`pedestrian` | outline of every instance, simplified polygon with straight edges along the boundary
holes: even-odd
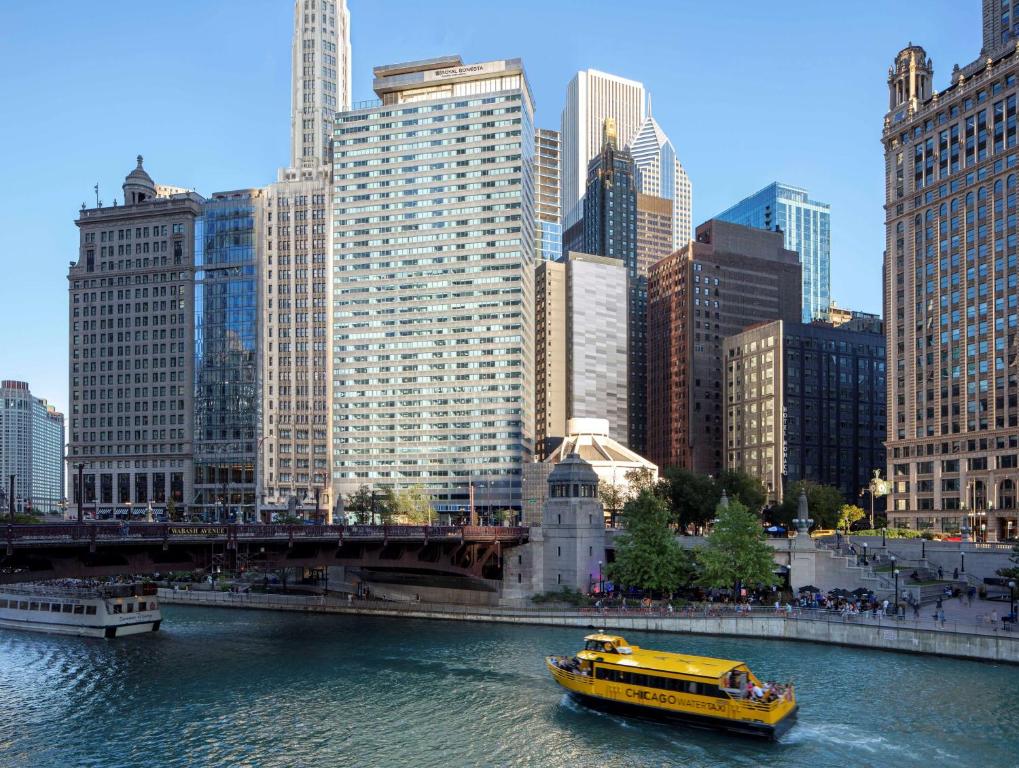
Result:
[[[938,596],[936,603],[936,609],[941,609],[943,605],[943,602],[942,597]]]
[[[886,616],[888,612],[887,610],[889,605],[889,600],[885,599],[882,604],[882,611]]]
[[[944,628],[945,624],[945,614],[943,609],[938,609],[938,619],[942,628]]]
[[[912,605],[915,619],[919,619],[920,611],[920,605],[919,601],[915,601]]]
[[[954,570],[953,575],[953,579],[957,581],[959,577],[959,570],[957,566]]]

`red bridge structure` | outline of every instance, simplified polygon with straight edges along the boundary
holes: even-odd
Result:
[[[294,567],[346,566],[376,572],[411,575],[456,577],[469,581],[502,579],[503,550],[527,542],[528,528],[492,526],[341,525],[265,525],[174,523],[74,523],[66,524],[0,525],[0,584],[60,578],[82,578],[219,568],[232,571],[267,570]]]

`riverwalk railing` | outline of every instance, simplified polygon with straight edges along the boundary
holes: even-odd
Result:
[[[177,590],[161,588],[158,596],[166,602],[274,609],[334,612],[427,614],[442,617],[489,615],[495,617],[540,618],[562,617],[588,619],[593,627],[617,619],[747,619],[760,618],[793,622],[813,622],[871,627],[875,630],[923,630],[941,633],[981,635],[1019,642],[1019,631],[1011,631],[1009,624],[991,621],[991,612],[974,621],[939,621],[928,618],[908,618],[882,614],[849,614],[843,611],[794,607],[790,610],[756,607],[750,611],[715,605],[686,606],[670,611],[666,608],[603,609],[587,608],[567,609],[557,606],[501,606],[365,599],[352,596],[345,598],[321,595],[294,595],[192,590]]]

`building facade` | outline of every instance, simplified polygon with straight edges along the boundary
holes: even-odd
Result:
[[[648,458],[661,467],[677,466],[716,476],[725,468],[723,429],[723,340],[753,324],[774,318],[796,323],[800,315],[800,271],[797,254],[784,248],[782,235],[712,220],[697,227],[696,240],[652,266],[648,281],[648,423],[654,427],[648,431]]]
[[[294,0],[294,30],[292,44],[291,169],[315,168],[330,163],[335,114],[351,105],[351,70],[350,17],[345,0]]]
[[[806,190],[781,183],[775,182],[719,214],[717,219],[751,227],[781,232],[784,236],[785,247],[799,254],[802,268],[802,321],[806,323],[826,317],[831,302],[830,279],[831,242],[830,227],[830,208],[828,204],[812,200]]]
[[[610,437],[625,445],[629,439],[630,398],[628,393],[630,374],[628,347],[629,340],[628,285],[624,263],[615,258],[570,252],[566,260],[566,338],[567,418],[596,418],[608,420]]]
[[[898,54],[888,74],[889,104],[883,131],[886,179],[886,250],[884,270],[884,298],[888,359],[888,473],[893,486],[888,509],[890,525],[950,532],[964,528],[990,540],[1016,537],[1019,466],[1019,259],[1016,200],[1019,183],[1016,113],[1019,94],[1019,62],[1008,4],[984,0],[984,47],[979,60],[953,71],[950,85],[933,94],[933,65],[922,47],[910,45]]]
[[[139,156],[136,168],[128,175],[123,186],[123,205],[82,210],[76,223],[80,232],[79,256],[69,269],[69,385],[71,408],[67,459],[69,476],[76,476],[76,465],[83,464],[84,505],[97,513],[129,512],[131,505],[164,509],[171,499],[179,510],[192,499],[194,300],[195,249],[204,198],[192,192],[160,197]],[[69,488],[68,496],[74,504],[76,489]]]
[[[535,368],[536,398],[535,459],[541,461],[556,447],[565,434],[569,415],[567,409],[567,352],[569,344],[566,283],[567,275],[565,262],[540,261],[537,265],[535,284],[535,336],[536,364]]]
[[[9,494],[11,476],[15,479],[15,509],[17,513],[34,512],[48,515],[61,514],[64,500],[64,452],[65,438],[64,417],[44,399],[32,395],[26,382],[6,380],[0,382],[0,485]],[[8,507],[4,505],[0,514],[6,514]]]
[[[564,252],[560,196],[560,136],[558,131],[538,128],[536,132],[536,209],[537,231],[536,258],[540,261],[558,261]]]
[[[669,199],[638,193],[636,211],[636,266],[638,275],[646,278],[652,264],[667,256],[676,249],[673,245],[673,202]]]
[[[868,485],[874,470],[884,467],[885,411],[885,352],[883,332],[862,332],[824,324],[785,323],[780,320],[754,326],[725,339],[725,420],[727,468],[744,470],[764,482],[771,503],[780,503],[789,485],[803,479],[838,487],[848,503],[859,503],[859,493]]]
[[[425,486],[440,511],[464,511],[471,477],[485,476],[507,492],[503,507],[518,507],[521,464],[532,459],[534,416],[535,135],[532,98],[521,61],[513,59],[464,66],[459,56],[375,68],[374,88],[382,103],[340,114],[337,118],[334,177],[334,279],[333,283],[334,483],[345,494],[362,484],[391,487]]]
[[[670,200],[673,218],[671,228],[672,238],[669,253],[685,245],[692,237],[692,185],[686,172],[679,160],[673,145],[651,113],[649,96],[647,114],[637,132],[628,145],[636,166],[638,188],[642,194]]]
[[[260,275],[263,213],[266,201],[264,190],[254,189],[214,194],[203,207],[201,249],[196,253],[195,326],[195,380],[194,403],[195,416],[194,497],[192,510],[206,520],[250,522],[258,515],[256,487],[256,455],[261,434],[262,371],[261,366],[263,302],[279,299],[263,290]]]
[[[591,69],[577,72],[568,85],[565,103],[561,115],[561,202],[564,231],[583,218],[582,200],[585,193],[589,163],[602,150],[603,126],[607,118],[614,119],[616,126],[618,146],[623,147],[627,145],[640,126],[645,114],[645,89],[641,83]]]

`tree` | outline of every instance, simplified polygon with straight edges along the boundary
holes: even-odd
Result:
[[[848,504],[844,504],[839,508],[838,527],[848,534],[853,524],[866,516],[866,512],[860,506]]]
[[[167,501],[166,508],[166,512],[168,520],[173,521],[177,520],[177,512],[176,505],[174,500],[171,496]]]
[[[838,522],[840,509],[845,502],[841,492],[833,486],[820,484],[810,481],[797,481],[786,491],[782,504],[776,508],[774,517],[787,525],[797,517],[799,498],[802,490],[806,491],[810,518],[814,520],[815,527],[828,529],[835,528]]]
[[[647,490],[659,495],[664,494],[665,484],[660,480],[656,479],[655,474],[652,470],[646,467],[640,467],[629,470],[624,474],[628,484],[629,498],[636,498],[643,491]]]
[[[605,511],[614,516],[622,509],[626,500],[625,490],[623,486],[603,480],[599,480],[598,491],[599,498]]]
[[[720,494],[711,478],[682,468],[672,467],[665,471],[665,494],[670,504],[673,523],[684,528],[688,525],[703,525],[713,518],[715,505],[717,504]]]
[[[1019,542],[1013,548],[1008,559],[1014,565],[1011,567],[999,569],[996,571],[997,575],[1003,577],[1011,579],[1015,579],[1019,578]]]
[[[742,470],[727,470],[721,474],[717,483],[726,493],[729,499],[737,499],[751,511],[756,512],[761,510],[767,498],[767,494],[763,484],[759,479]]]
[[[393,510],[395,516],[410,524],[425,524],[430,523],[432,515],[430,499],[424,490],[422,486],[416,485],[410,488],[397,492],[394,496]]]
[[[366,485],[361,485],[356,492],[348,495],[345,506],[346,510],[356,516],[358,522],[364,524],[368,522],[372,515],[375,500],[371,489]]]
[[[765,534],[757,515],[749,510],[740,501],[730,501],[727,506],[719,505],[716,510],[717,519],[703,549],[698,552],[697,559],[701,572],[699,583],[711,587],[730,587],[737,595],[740,585],[771,585],[775,583],[773,551],[765,542]]]
[[[608,577],[623,585],[649,591],[672,592],[691,581],[694,566],[691,553],[680,546],[670,525],[669,505],[647,488],[624,505],[624,531],[616,540],[615,561],[607,566]]]

